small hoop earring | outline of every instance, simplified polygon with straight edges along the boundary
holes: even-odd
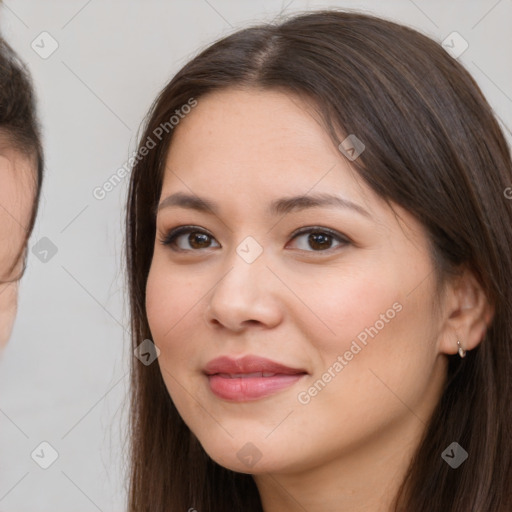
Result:
[[[466,355],[466,351],[461,345],[459,340],[457,340],[458,347],[458,353],[461,358],[464,358]]]

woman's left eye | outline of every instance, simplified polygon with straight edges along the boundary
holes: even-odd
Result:
[[[299,249],[311,252],[324,252],[336,248],[331,246],[332,242],[335,240],[339,242],[338,246],[344,246],[349,244],[350,240],[341,234],[327,228],[316,227],[303,229],[293,235],[292,240],[299,239],[305,235],[308,235],[305,240],[299,248]],[[310,251],[305,246],[306,244],[314,248],[314,251]]]
[[[169,245],[173,250],[180,251],[193,251],[199,249],[207,249],[211,248],[211,242],[214,240],[219,248],[220,246],[210,234],[203,230],[192,226],[182,226],[170,231],[160,242],[164,245]],[[299,239],[305,235],[308,235],[299,245],[298,249],[310,252],[324,252],[337,247],[332,247],[333,241],[338,241],[338,246],[344,246],[349,244],[350,240],[341,234],[327,228],[315,227],[304,228],[293,234],[292,240]],[[308,249],[307,246],[313,248],[313,250]],[[189,236],[183,238],[184,234]],[[183,243],[179,244],[181,238]]]

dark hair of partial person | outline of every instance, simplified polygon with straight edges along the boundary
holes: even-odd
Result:
[[[43,178],[44,158],[41,140],[41,130],[37,115],[37,105],[31,76],[26,66],[7,42],[0,35],[0,144],[4,147],[10,147],[28,158],[33,162],[35,171],[33,176],[35,193],[33,197],[33,204],[29,223],[24,227],[26,234],[25,241],[17,257],[13,262],[11,270],[26,253],[26,246],[36,219]],[[19,279],[22,275],[18,275],[14,279]]]
[[[357,12],[329,9],[293,15],[287,19],[246,28],[221,39],[200,52],[174,75],[153,103],[144,123],[139,147],[191,97],[199,101],[210,92],[235,88],[280,91],[302,99],[317,110],[335,147],[349,134],[355,134],[365,145],[365,151],[351,164],[363,181],[390,205],[396,203],[412,214],[427,230],[438,293],[446,282],[466,268],[475,275],[495,313],[483,341],[463,359],[449,355],[445,387],[397,495],[393,510],[421,512],[510,512],[512,508],[511,428],[512,422],[512,206],[504,196],[504,189],[512,183],[511,152],[492,110],[470,73],[435,41],[404,25]],[[166,388],[158,364],[145,366],[132,356],[129,467],[129,511],[188,510],[191,506],[201,512],[237,510],[262,512],[261,502],[252,475],[224,469],[209,457],[180,416]],[[165,162],[173,131],[132,168],[126,215],[126,258],[131,312],[132,350],[146,338],[152,339],[145,308],[146,284],[155,242],[155,211],[161,192]],[[470,454],[467,460],[454,471],[440,455],[455,440]]]

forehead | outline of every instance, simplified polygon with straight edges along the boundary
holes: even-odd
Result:
[[[186,140],[189,145],[194,142],[199,148],[208,143],[209,151],[216,148],[223,151],[229,151],[232,158],[237,152],[241,156],[245,150],[251,149],[255,152],[262,148],[266,151],[275,150],[284,153],[292,146],[294,151],[304,155],[312,150],[336,152],[332,142],[328,141],[322,122],[311,104],[297,96],[276,90],[248,89],[229,88],[209,93],[199,99],[196,107],[180,121],[175,130],[174,139]]]
[[[265,198],[270,202],[284,196],[291,196],[336,193],[363,206],[369,211],[379,202],[388,207],[362,180],[349,161],[330,138],[322,120],[312,104],[297,96],[276,90],[232,89],[213,92],[199,98],[197,106],[181,120],[175,129],[167,157],[162,190],[162,196],[177,192],[213,197],[222,204],[239,202],[249,206],[262,203]]]
[[[347,188],[350,182],[359,181],[357,175],[329,137],[319,117],[311,105],[297,97],[277,91],[253,89],[228,89],[208,94],[198,100],[198,104],[192,112],[184,117],[175,129],[167,158],[167,168],[177,172],[181,171],[193,181],[210,182],[220,187],[239,186],[254,189],[254,184],[263,183],[275,187],[291,186],[296,188],[295,193],[304,192],[321,178],[323,187],[331,180],[343,180]],[[166,173],[165,177],[167,181],[174,179],[172,173]]]

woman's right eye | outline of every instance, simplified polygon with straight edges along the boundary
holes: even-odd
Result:
[[[182,226],[172,230],[161,240],[161,244],[168,246],[173,250],[180,251],[188,251],[211,248],[210,244],[211,240],[215,240],[210,234],[194,226]],[[187,238],[182,236],[186,234],[190,235]]]

